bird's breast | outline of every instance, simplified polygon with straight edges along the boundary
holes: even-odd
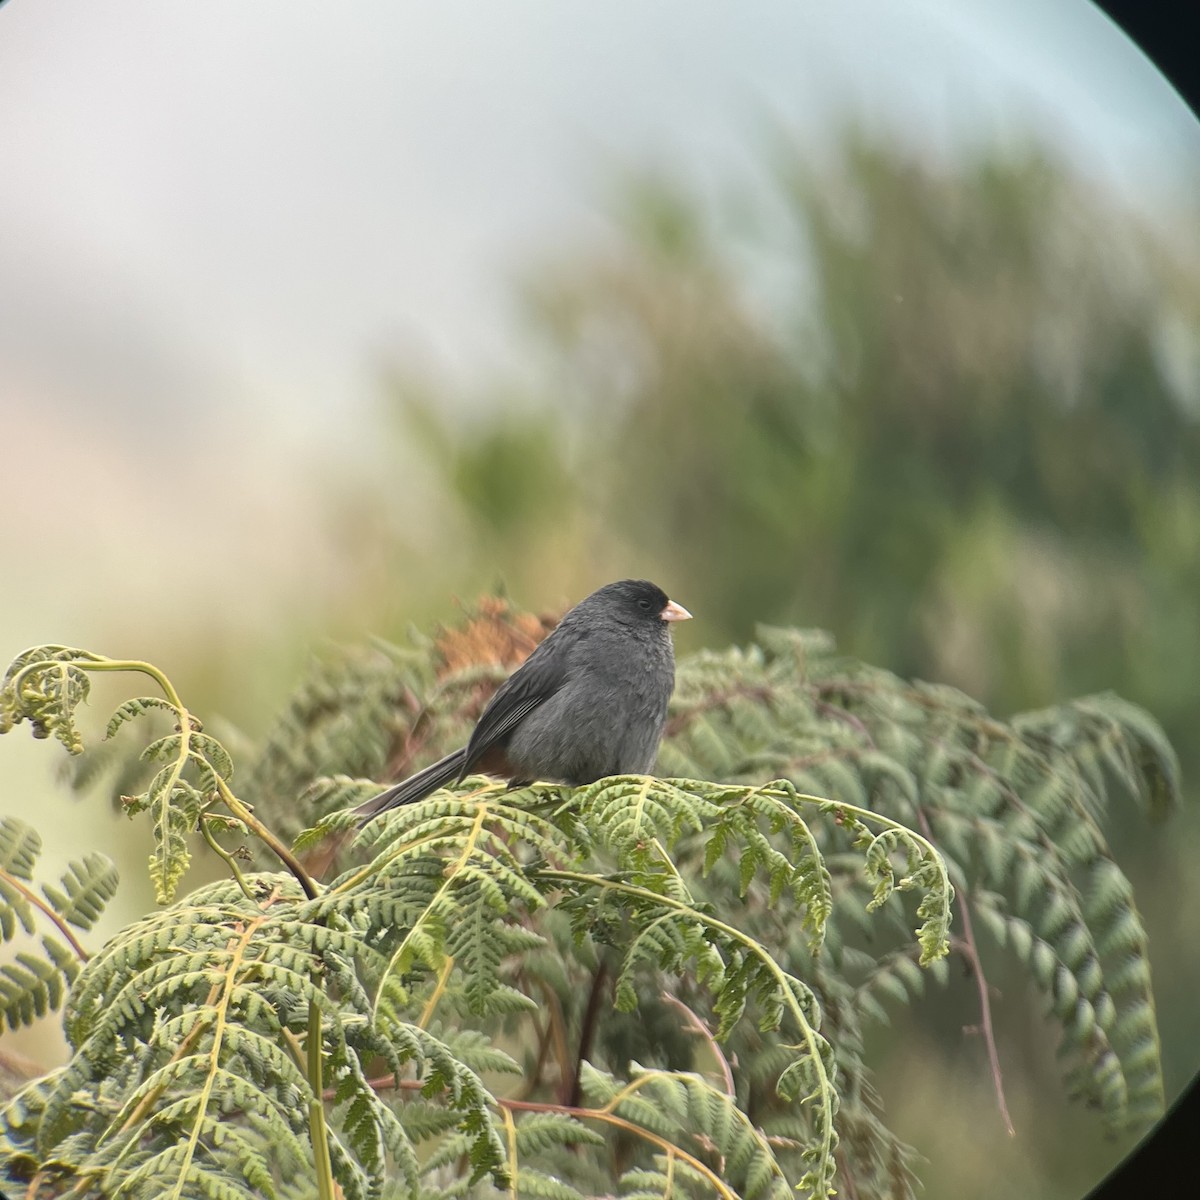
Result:
[[[587,652],[576,656],[563,686],[516,728],[507,748],[509,760],[522,775],[581,784],[612,774],[645,773],[653,767],[673,686],[673,657],[668,639],[665,647],[652,641],[632,652],[627,640],[605,646],[605,639],[593,635],[578,648]]]

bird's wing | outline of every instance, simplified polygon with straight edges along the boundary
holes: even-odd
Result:
[[[488,751],[506,738],[526,716],[556,693],[566,680],[566,655],[561,641],[555,642],[553,634],[535,648],[530,656],[499,688],[483,711],[467,745],[460,778],[466,774]]]

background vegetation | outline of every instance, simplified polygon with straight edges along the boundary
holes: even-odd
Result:
[[[843,1194],[858,1200],[913,1200],[916,1170],[873,1087],[864,1034],[926,991],[925,971],[944,986],[951,953],[972,977],[998,1114],[1014,1136],[991,1018],[989,976],[999,947],[1021,967],[1059,1031],[1064,1086],[1114,1133],[1140,1131],[1164,1109],[1161,1058],[1144,927],[1103,831],[1113,799],[1159,813],[1178,803],[1178,759],[1148,714],[1107,692],[999,721],[964,693],[836,657],[827,634],[760,626],[757,645],[684,658],[659,766],[666,778],[616,777],[573,790],[537,783],[516,793],[479,777],[387,814],[359,833],[354,803],[378,794],[380,778],[462,742],[488,694],[540,622],[492,601],[464,628],[407,648],[379,644],[314,665],[231,790],[235,764],[155,666],[57,646],[33,648],[11,664],[0,688],[0,733],[24,724],[72,752],[78,787],[108,774],[115,804],[154,828],[149,868],[159,907],[90,955],[69,927],[90,933],[117,885],[111,860],[95,852],[34,892],[40,836],[22,821],[0,821],[0,931],[42,932],[39,949],[0,971],[0,1016],[11,1029],[62,1008],[72,1059],[22,1089],[0,1113],[0,1179],[30,1196],[207,1196],[231,1200],[473,1196],[481,1176],[511,1196],[746,1197]],[[96,674],[147,675],[160,692],[116,708],[99,748],[86,749],[73,716]],[[200,834],[233,878],[177,895]],[[138,755],[118,733],[150,720],[149,745]],[[295,858],[273,831],[308,825],[294,840]]]
[[[899,672],[958,685],[1001,714],[1111,687],[1162,720],[1182,759],[1186,804],[1171,826],[1154,830],[1116,812],[1115,855],[1132,880],[1149,932],[1169,1100],[1200,1064],[1193,998],[1200,987],[1200,887],[1187,867],[1200,849],[1196,804],[1200,659],[1200,263],[1186,234],[1197,214],[1157,227],[1119,209],[1034,147],[988,146],[961,160],[935,161],[872,135],[851,131],[835,152],[815,162],[780,138],[765,155],[760,177],[731,184],[718,203],[659,173],[629,179],[616,205],[619,236],[530,264],[519,292],[527,371],[466,396],[395,361],[388,370],[373,460],[313,467],[329,523],[312,590],[249,646],[172,632],[173,675],[203,711],[223,711],[252,732],[321,633],[401,635],[410,621],[448,615],[447,595],[470,596],[500,579],[525,605],[557,607],[611,576],[650,574],[697,614],[692,640],[719,647],[762,621],[829,628],[843,650]],[[1078,1196],[1128,1143],[1103,1143],[1095,1122],[1067,1105],[1048,1051],[1053,1041],[1017,975],[998,974],[994,1013],[1017,1138],[1008,1139],[997,1114],[972,1008],[952,989],[911,1012],[870,1048],[884,1059],[878,1082],[899,1134],[929,1155],[926,1196],[989,1195],[997,1179],[1029,1196]]]

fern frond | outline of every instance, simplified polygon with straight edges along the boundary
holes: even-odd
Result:
[[[33,883],[40,840],[26,826],[0,819],[0,929],[7,940],[48,920],[56,930],[0,972],[0,1013],[18,1023],[62,1005],[72,1061],[0,1110],[4,1171],[25,1191],[36,1176],[46,1194],[310,1198],[314,1179],[354,1200],[479,1194],[489,1186],[539,1196],[628,1195],[823,1196],[836,1187],[868,1200],[912,1196],[912,1154],[888,1129],[865,1062],[864,1027],[920,996],[927,976],[943,981],[954,896],[1040,988],[1061,1031],[1066,1083],[1116,1127],[1145,1123],[1163,1104],[1145,928],[1102,831],[1108,803],[1121,794],[1153,811],[1175,799],[1179,772],[1169,745],[1149,716],[1113,697],[1094,697],[1001,722],[964,694],[837,658],[824,634],[762,629],[758,644],[684,659],[659,767],[668,777],[617,776],[576,790],[539,784],[513,792],[476,777],[386,814],[343,843],[359,860],[321,890],[229,788],[234,764],[154,668],[59,647],[39,647],[10,667],[0,698],[5,724],[27,719],[75,746],[73,714],[91,670],[138,670],[157,680],[166,699],[135,698],[114,713],[110,735],[143,714],[176,718],[145,750],[156,771],[127,807],[147,810],[157,833],[152,871],[163,902],[176,891],[197,821],[250,832],[293,871],[247,873],[219,846],[234,878],[202,888],[131,925],[89,960],[70,930],[91,928],[115,886],[115,871],[98,855],[71,865],[59,883]],[[503,670],[417,638],[411,651],[381,645],[315,665],[251,766],[248,795],[304,849],[355,827],[354,805],[378,790],[378,780],[460,743]]]
[[[86,694],[90,672],[134,672],[152,677],[162,690],[166,708],[175,718],[174,731],[152,742],[141,755],[144,761],[166,760],[166,765],[156,773],[143,793],[120,797],[128,815],[150,810],[156,845],[149,867],[159,903],[169,903],[190,861],[187,838],[192,829],[201,827],[210,846],[240,875],[230,855],[212,837],[213,824],[250,830],[294,874],[310,897],[316,889],[301,864],[228,788],[233,769],[232,759],[219,741],[203,732],[201,724],[184,706],[167,677],[150,663],[111,659],[87,652],[50,646],[26,652],[9,670],[3,690],[5,710],[17,720],[27,717],[35,721],[35,729],[59,729],[71,753],[83,753],[83,744],[73,723],[73,709]],[[114,733],[131,718],[155,710],[164,710],[164,703],[140,697],[120,707],[108,727]],[[208,812],[218,802],[230,810],[231,818]],[[39,690],[30,681],[44,678],[52,682]],[[0,732],[13,724],[9,719]]]
[[[34,868],[42,847],[41,837],[34,828],[26,823],[10,817],[0,817],[0,870],[11,876],[28,882],[32,880]]]
[[[149,696],[132,698],[123,702],[114,711],[106,727],[105,740],[110,740],[115,737],[124,724],[139,716],[152,712],[163,712],[173,717],[177,715],[177,710],[169,701],[162,697]]]
[[[1180,792],[1180,770],[1178,757],[1157,722],[1141,708],[1109,692],[1079,699],[1038,712],[1021,714],[1013,718],[1013,727],[1027,737],[1044,739],[1057,751],[1070,755],[1090,778],[1092,798],[1100,803],[1110,790],[1096,771],[1105,771],[1109,780],[1153,815],[1160,816],[1177,804]]]
[[[66,1023],[77,1053],[44,1098],[38,1134],[39,1152],[71,1162],[75,1171],[106,1192],[162,1195],[263,1194],[261,1180],[281,1169],[314,1171],[308,1120],[313,1087],[294,1046],[307,1032],[311,1005],[321,1014],[322,1055],[335,1090],[330,1146],[336,1174],[347,1194],[371,1194],[393,1168],[417,1179],[414,1142],[368,1084],[364,1064],[382,1055],[398,1075],[414,1065],[430,1097],[444,1095],[457,1127],[471,1134],[473,1160],[485,1170],[501,1170],[502,1152],[491,1127],[491,1096],[461,1056],[428,1031],[385,1014],[377,1029],[370,1020],[371,991],[383,979],[388,957],[356,922],[328,899],[299,904],[280,895],[291,890],[288,877],[250,877],[268,899],[254,904],[229,885],[217,885],[189,901],[152,915],[118,937],[88,965],[72,995]],[[104,1102],[81,1113],[75,1098],[90,1091]],[[255,1134],[252,1140],[225,1116],[232,1108]],[[65,1157],[84,1132],[87,1155]],[[124,1048],[140,1046],[136,1061]],[[337,1000],[326,990],[336,980]]]
[[[30,648],[13,660],[0,683],[0,734],[25,721],[29,721],[36,738],[56,737],[70,754],[79,754],[83,748],[82,738],[74,720],[75,709],[87,699],[91,684],[79,662],[97,658],[86,651],[52,645]]]
[[[115,895],[118,883],[118,874],[115,866],[105,855],[93,852],[86,855],[83,859],[70,863],[61,879],[62,888],[43,883],[41,890],[56,913],[70,924],[84,931],[90,930],[99,918],[105,906]]]
[[[717,1037],[725,1036],[739,1020],[750,997],[761,1008],[760,1027],[775,1030],[786,1022],[801,1039],[792,1046],[795,1056],[780,1076],[776,1087],[783,1099],[804,1104],[812,1127],[809,1143],[803,1152],[807,1167],[796,1186],[823,1197],[832,1186],[837,1138],[833,1120],[838,1106],[831,1050],[818,1031],[820,1015],[812,992],[802,981],[782,970],[762,945],[746,935],[681,900],[611,878],[601,881],[573,872],[549,870],[541,875],[548,883],[568,888],[560,901],[574,917],[577,929],[604,938],[610,907],[623,907],[638,926],[663,931],[653,944],[661,956],[660,967],[673,973],[686,969],[690,959],[702,959],[705,975],[712,974],[713,1008],[722,1017]],[[719,972],[706,949],[714,948],[721,964]],[[630,953],[642,953],[641,942],[635,942]],[[649,1113],[641,1114],[643,1123],[653,1120]],[[603,895],[604,905],[595,903]]]
[[[732,1096],[717,1089],[700,1076],[689,1073],[652,1070],[633,1063],[630,1080],[624,1084],[593,1068],[584,1070],[583,1089],[600,1116],[610,1115],[656,1135],[653,1170],[643,1165],[622,1174],[622,1194],[643,1194],[643,1188],[658,1196],[670,1194],[672,1177],[701,1185],[708,1194],[750,1198],[767,1197],[780,1200],[795,1193],[765,1136],[749,1121]],[[800,1189],[812,1186],[801,1180]]]
[[[511,805],[496,786],[489,784],[451,798],[438,797],[402,808],[377,822],[376,845],[383,847],[370,871],[380,881],[402,888],[416,881],[423,889],[432,881],[430,856],[442,850],[453,855],[440,862],[437,885],[407,923],[407,928],[386,969],[379,994],[381,1004],[408,1000],[402,980],[418,966],[439,970],[447,956],[465,981],[465,994],[472,1010],[481,1015],[501,994],[499,970],[503,956],[540,943],[540,939],[531,942],[526,931],[511,928],[510,908],[535,909],[544,903],[541,894],[529,881],[507,838],[521,836],[547,854],[563,855],[564,847],[553,826]]]
[[[18,952],[13,962],[0,966],[0,1014],[11,1030],[29,1024],[62,1006],[66,983],[73,977],[78,967],[68,951],[47,939],[43,939],[44,958],[25,952]]]
[[[315,660],[269,731],[257,759],[249,767],[244,786],[245,796],[254,803],[279,808],[277,828],[289,841],[335,803],[325,792],[305,792],[320,777],[382,778],[398,746],[415,739],[413,725],[427,709],[428,700],[420,700],[435,686],[426,641],[419,648],[407,651],[380,641],[367,648],[349,650],[330,659]]]
[[[64,997],[87,955],[68,926],[89,930],[117,889],[117,872],[111,861],[97,852],[69,864],[62,880],[65,891],[43,882],[40,897],[31,887],[42,838],[30,826],[12,817],[0,818],[0,940],[8,942],[21,930],[33,935],[39,918],[51,925],[64,940],[45,934],[40,938],[41,956],[28,950],[17,953],[13,962],[0,967],[0,1027],[17,1028],[63,1006]]]
[[[1128,895],[1128,882],[1112,861],[1100,824],[1110,797],[1123,794],[1155,811],[1177,801],[1179,781],[1177,759],[1158,725],[1143,711],[1112,696],[1091,697],[1002,722],[956,690],[900,680],[884,671],[834,657],[831,643],[788,632],[760,631],[760,648],[704,654],[680,663],[675,737],[662,756],[674,771],[680,751],[691,773],[766,783],[774,773],[784,773],[798,791],[844,799],[865,794],[868,808],[915,829],[922,823],[958,877],[1000,898],[1001,909],[1024,921],[1056,963],[1054,971],[1039,970],[1054,1019],[1060,1024],[1067,1061],[1099,1061],[1087,1011],[1067,1002],[1074,993],[1094,1009],[1102,992],[1116,1008],[1110,985],[1120,980],[1131,1033],[1121,1089],[1105,1085],[1099,1074],[1082,1093],[1094,1100],[1102,1093],[1104,1120],[1114,1128],[1144,1124],[1147,1113],[1161,1110],[1162,1096],[1144,929]],[[919,887],[921,877],[899,863],[897,835],[887,834],[872,853],[872,900],[885,897],[901,878]],[[926,896],[921,938],[930,949],[942,943],[948,916],[945,890]],[[837,904],[824,932],[836,949],[854,936],[862,908]],[[835,897],[858,888],[827,853]],[[1133,964],[1129,970],[1101,949],[1109,940],[1125,947]],[[757,722],[731,712],[758,697]],[[1069,1065],[1068,1087],[1080,1093],[1078,1067]],[[877,915],[892,919],[900,911],[886,900]],[[995,919],[986,926],[1001,938]]]
[[[356,829],[359,819],[353,810],[359,804],[380,792],[380,785],[373,780],[353,778],[342,774],[329,777],[320,777],[311,782],[300,795],[299,804],[304,811],[314,811],[324,814],[315,825],[300,832],[293,840],[293,850],[299,854],[315,848],[334,834]]]

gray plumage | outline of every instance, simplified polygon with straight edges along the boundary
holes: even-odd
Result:
[[[581,785],[609,775],[649,773],[654,766],[674,685],[674,657],[669,623],[691,616],[654,584],[641,580],[625,580],[602,587],[575,606],[496,692],[482,714],[467,745],[366,802],[357,810],[365,821],[393,807],[417,800],[476,769],[509,779],[514,787],[538,780]]]

